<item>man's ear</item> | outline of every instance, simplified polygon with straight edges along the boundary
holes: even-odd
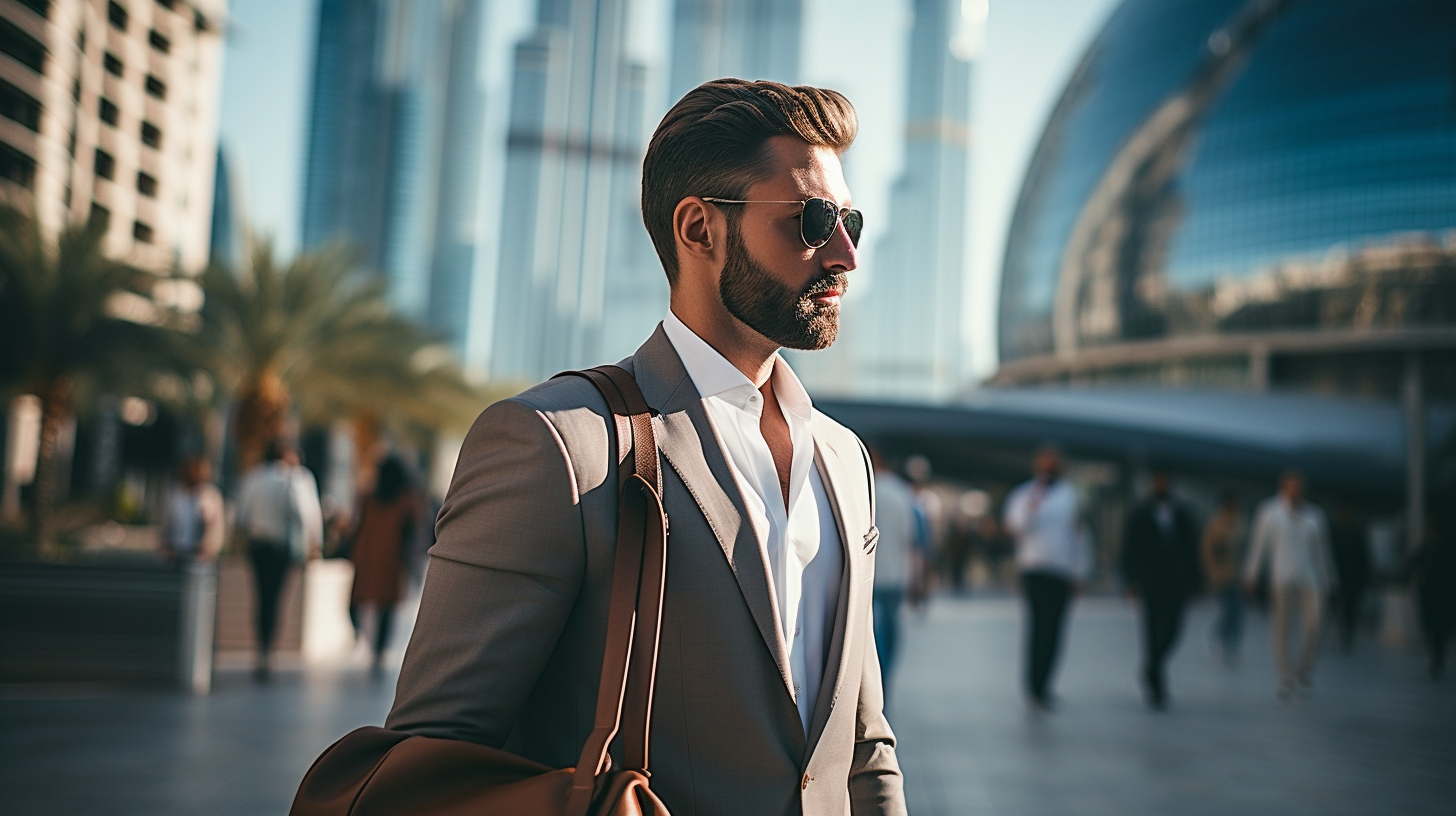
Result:
[[[698,196],[689,196],[680,201],[674,211],[673,222],[675,241],[680,258],[694,258],[711,263],[720,263],[726,236],[726,223],[721,212]]]

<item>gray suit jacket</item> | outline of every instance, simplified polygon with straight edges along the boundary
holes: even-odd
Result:
[[[866,453],[853,433],[816,412],[811,424],[817,466],[834,508],[846,562],[824,678],[807,738],[797,711],[786,648],[780,635],[767,566],[721,448],[690,377],[660,326],[637,353],[623,362],[659,416],[653,420],[663,458],[663,499],[670,523],[663,627],[652,721],[651,787],[676,816],[731,814],[903,814],[905,809],[893,735],[882,713],[882,689],[870,618],[875,543],[872,472]],[[572,376],[549,381],[483,411],[465,441],[439,520],[422,603],[386,726],[406,732],[463,739],[500,747],[556,767],[574,765],[592,726],[604,642],[616,526],[617,443],[608,408],[591,383]]]

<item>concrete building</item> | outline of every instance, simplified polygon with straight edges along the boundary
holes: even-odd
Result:
[[[534,382],[564,370],[619,357],[634,350],[666,308],[665,286],[652,281],[651,270],[662,276],[641,221],[637,189],[645,143],[644,96],[647,70],[625,50],[629,4],[623,0],[540,0],[534,29],[516,46],[507,137],[499,261],[490,371],[492,378]]]
[[[106,251],[149,269],[196,271],[208,262],[217,136],[217,107],[222,51],[221,28],[226,12],[225,0],[128,0],[3,0],[0,4],[0,190],[8,198],[32,203],[42,227],[50,232],[95,214],[107,219]]]
[[[442,335],[463,357],[475,265],[483,95],[478,76],[485,2],[474,0],[413,3],[406,0],[320,0],[305,171],[302,242],[305,249],[341,242],[358,250],[365,267],[386,277],[393,306]]]
[[[981,19],[967,19],[961,0],[914,0],[907,78],[903,170],[891,193],[890,226],[870,257],[874,274],[869,295],[852,302],[846,316],[853,321],[853,391],[859,395],[898,400],[941,400],[954,393],[961,381],[962,284],[968,259],[969,164],[972,138],[971,109],[972,53],[964,46],[970,27],[980,25]]]

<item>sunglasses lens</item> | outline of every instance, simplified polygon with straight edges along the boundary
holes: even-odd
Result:
[[[843,221],[847,232],[852,244],[857,248],[863,228],[863,217],[861,212],[857,210],[849,210],[844,216]]]
[[[823,247],[832,236],[837,224],[838,209],[834,203],[820,198],[811,198],[806,201],[803,207],[801,231],[803,239],[807,245],[813,248]]]

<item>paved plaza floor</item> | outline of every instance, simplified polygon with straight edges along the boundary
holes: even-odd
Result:
[[[1274,816],[1456,813],[1456,681],[1431,682],[1418,655],[1361,643],[1353,655],[1324,654],[1312,698],[1292,705],[1275,702],[1265,627],[1257,617],[1251,623],[1246,660],[1234,671],[1212,660],[1204,641],[1209,610],[1195,610],[1171,670],[1173,706],[1162,715],[1145,709],[1133,680],[1136,657],[1135,620],[1125,601],[1087,598],[1076,605],[1060,675],[1058,711],[1041,716],[1027,711],[1018,692],[1020,618],[1013,599],[937,599],[924,617],[909,617],[890,715],[899,736],[911,812],[917,816],[947,814],[1095,816],[1109,814]],[[211,696],[197,698],[169,692],[127,692],[97,688],[35,688],[0,690],[0,783],[7,815],[71,814],[248,816],[285,813],[299,779],[314,757],[335,738],[356,725],[382,722],[393,692],[393,673],[374,681],[363,668],[288,670],[261,687],[241,668],[222,671]]]

